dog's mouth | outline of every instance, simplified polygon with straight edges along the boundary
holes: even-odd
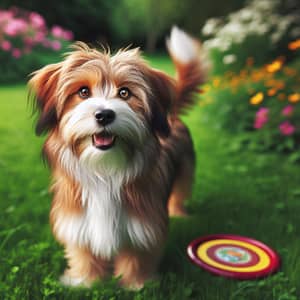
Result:
[[[107,150],[113,147],[115,143],[116,137],[116,136],[109,133],[105,131],[102,131],[104,132],[94,134],[92,137],[93,141],[93,145],[97,148],[101,150]]]

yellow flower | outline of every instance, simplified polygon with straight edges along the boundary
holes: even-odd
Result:
[[[261,103],[262,102],[264,98],[264,94],[261,92],[256,93],[254,96],[253,95],[250,99],[250,104],[255,105],[257,105]]]
[[[266,66],[266,70],[270,73],[274,73],[280,70],[283,64],[283,61],[278,59],[274,61],[270,64]]]
[[[295,103],[299,101],[300,101],[300,94],[298,93],[293,93],[295,94],[291,94],[288,96],[288,100],[293,103]]]
[[[216,77],[215,79],[214,77],[212,84],[214,87],[218,87],[220,85],[221,81],[220,79]]]

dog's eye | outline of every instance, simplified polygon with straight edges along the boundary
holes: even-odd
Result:
[[[132,94],[130,90],[126,87],[123,87],[119,89],[118,93],[119,97],[125,100],[128,100],[131,96]]]
[[[90,91],[88,87],[84,86],[85,87],[81,87],[78,91],[78,94],[80,98],[85,99],[87,99],[90,95]]]

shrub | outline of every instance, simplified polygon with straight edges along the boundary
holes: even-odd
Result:
[[[56,53],[61,51],[73,38],[73,33],[57,25],[54,26],[50,29],[48,29],[44,18],[39,13],[27,11],[15,7],[8,10],[0,10],[0,59],[2,62],[2,71],[0,74],[0,82],[7,83],[26,80],[26,76],[34,70],[55,59]]]
[[[239,71],[245,63],[248,57],[252,57],[253,62],[259,66],[266,62],[270,57],[274,58],[280,54],[285,54],[285,45],[300,36],[300,30],[299,17],[296,10],[288,6],[290,2],[278,0],[252,0],[245,7],[222,18],[217,18],[209,19],[204,26],[202,32],[207,39],[204,43],[205,48],[209,51],[211,57],[214,64],[214,74],[221,74],[229,70]]]

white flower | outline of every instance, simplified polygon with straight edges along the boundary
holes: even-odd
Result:
[[[221,22],[222,21],[216,18],[212,18],[208,20],[207,21],[204,26],[202,30],[203,35],[207,36],[215,34],[219,28],[218,28]]]
[[[240,19],[245,22],[250,21],[253,17],[253,11],[251,9],[247,8],[244,8],[240,10]]]
[[[227,56],[226,54],[223,58],[223,63],[226,64],[230,64],[234,63],[237,59],[236,55],[232,54],[228,54]]]

